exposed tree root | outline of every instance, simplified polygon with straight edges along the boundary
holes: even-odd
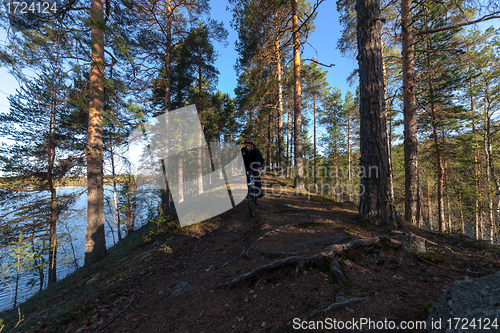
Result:
[[[285,222],[278,224],[280,225],[284,225],[291,226],[305,224],[335,224],[335,221],[327,219],[319,218],[321,219],[308,219],[295,222]]]
[[[329,245],[336,244],[345,239],[349,237],[341,235],[340,235],[336,235],[332,236],[316,239],[309,241],[296,244],[292,247],[306,246],[313,245]]]
[[[301,256],[291,257],[275,261],[265,265],[261,266],[250,272],[243,274],[228,282],[223,283],[216,286],[215,289],[226,287],[231,288],[235,284],[245,281],[259,275],[264,272],[271,271],[283,267],[291,265],[300,264],[298,263],[306,264],[319,261],[323,257],[320,253],[309,257],[299,257]]]
[[[283,258],[293,256],[297,256],[299,253],[308,252],[308,250],[303,250],[291,252],[271,252],[267,251],[257,250],[260,254],[266,258],[270,259],[275,258]]]
[[[302,321],[306,321],[311,320],[324,314],[325,314],[338,310],[355,303],[369,299],[369,297],[362,297],[358,298],[354,298],[340,303],[333,303],[329,306],[326,308],[322,310],[316,310],[314,311],[310,314],[302,319]]]
[[[278,232],[279,232],[279,230],[288,226],[284,226],[267,232],[261,236],[251,245],[245,250],[244,248],[243,250],[238,256],[224,263],[221,263],[212,265],[206,269],[207,272],[214,268],[216,268],[219,266],[224,267],[244,257],[248,258],[249,260],[249,253],[260,241],[266,237]]]
[[[345,307],[356,303],[362,301],[369,299],[371,297],[362,297],[360,298],[356,298],[350,299],[346,301],[338,303],[332,303],[331,305],[324,309],[320,310],[316,310],[307,316],[301,319],[300,318],[300,322],[309,321],[320,316],[324,314],[331,313],[331,312],[339,310]],[[282,332],[292,332],[296,330],[292,327],[294,326],[289,326]],[[308,303],[303,302],[309,306],[313,306]],[[297,318],[297,316],[294,316],[293,319]]]
[[[243,251],[239,258],[244,257],[245,257],[249,259],[249,252],[253,249],[254,249],[257,244],[263,239],[275,233],[278,233],[280,229],[284,228],[282,227],[280,227],[267,232],[256,240],[253,244],[249,246],[249,248],[245,251]]]
[[[380,242],[397,244],[400,243],[385,236],[376,236],[378,237],[363,239],[357,239],[345,244],[341,244],[331,245],[321,252],[317,254],[308,257],[296,256],[274,261],[265,265],[258,267],[252,271],[243,274],[230,281],[220,284],[215,287],[216,289],[225,287],[230,288],[235,284],[242,282],[257,276],[265,272],[271,271],[283,267],[298,264],[304,265],[318,262],[324,258],[331,258],[334,254],[361,247],[374,245]]]

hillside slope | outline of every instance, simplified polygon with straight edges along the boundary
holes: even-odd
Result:
[[[453,282],[468,276],[473,278],[497,272],[500,267],[498,248],[456,235],[445,235],[419,230],[412,230],[430,241],[427,254],[419,256],[403,252],[397,243],[402,237],[402,231],[381,228],[368,221],[356,220],[356,206],[345,203],[337,203],[325,197],[296,195],[291,192],[271,193],[270,188],[278,179],[266,178],[268,193],[259,203],[255,219],[249,216],[245,201],[229,212],[199,224],[176,230],[151,223],[121,242],[97,265],[76,273],[21,306],[19,310],[0,314],[5,321],[3,332],[247,332],[290,332],[298,318],[321,320],[328,318],[345,321],[362,318],[373,320],[425,320],[430,307]],[[310,259],[334,243],[359,244],[359,239],[370,239],[377,236],[387,236],[395,241],[391,243],[382,242],[343,251],[334,255],[346,280],[332,267],[331,258]],[[246,280],[242,275],[265,265]],[[239,277],[241,281],[228,282]]]

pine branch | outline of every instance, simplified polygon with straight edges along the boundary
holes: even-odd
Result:
[[[465,22],[458,24],[440,28],[423,31],[419,32],[415,34],[415,37],[423,35],[430,34],[438,32],[445,31],[458,28],[465,26],[474,24],[493,19],[500,19],[500,12],[496,12],[491,14],[486,15],[479,19],[473,21]]]

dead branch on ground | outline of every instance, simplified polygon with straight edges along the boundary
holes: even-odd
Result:
[[[324,258],[330,258],[335,254],[356,248],[374,245],[380,242],[391,244],[398,244],[400,243],[386,236],[378,236],[371,238],[354,240],[348,243],[342,244],[331,245],[321,252],[317,254],[308,257],[296,256],[274,261],[265,265],[257,267],[257,268],[249,272],[243,274],[230,281],[215,286],[215,290],[224,287],[230,288],[235,284],[248,280],[263,273],[287,266],[299,264],[305,265],[318,262]]]

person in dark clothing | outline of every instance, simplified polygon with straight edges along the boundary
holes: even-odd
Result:
[[[249,172],[253,172],[254,181],[255,185],[258,189],[258,197],[263,197],[263,193],[261,189],[260,172],[262,170],[265,163],[261,153],[255,146],[252,139],[249,138],[244,141],[245,147],[241,147],[241,151],[243,158],[244,165],[247,173],[247,182],[249,182]]]

